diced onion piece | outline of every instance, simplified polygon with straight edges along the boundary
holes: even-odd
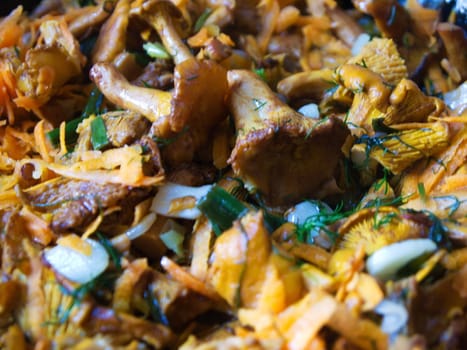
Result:
[[[193,187],[172,183],[167,183],[167,184],[160,186],[152,204],[151,210],[156,213],[164,216],[187,219],[196,219],[202,214],[197,207],[189,208],[177,211],[171,210],[171,201],[182,198],[186,196],[190,196],[195,198],[197,203],[201,197],[205,196],[212,187],[212,185],[207,185],[199,187]]]
[[[332,212],[332,210],[325,202],[310,200],[306,200],[308,201],[301,202],[293,207],[287,212],[286,216],[286,220],[293,223],[297,225],[304,224],[309,217],[317,215],[321,213],[322,211],[327,212]]]
[[[393,301],[386,299],[380,302],[374,310],[376,313],[382,315],[383,317],[381,325],[381,330],[385,333],[389,335],[393,335],[398,333],[403,328],[406,326],[408,319],[408,314],[407,310],[403,304]]]
[[[291,222],[297,225],[303,224],[308,217],[319,214],[320,210],[319,206],[316,202],[312,201],[305,201],[296,205],[288,211],[286,217],[287,221]]]
[[[394,277],[398,270],[412,260],[424,254],[434,252],[438,246],[430,239],[411,239],[388,245],[376,251],[367,259],[366,264],[367,271],[372,275],[382,280],[388,280]]]
[[[355,56],[359,54],[364,46],[369,42],[370,42],[371,38],[367,33],[363,33],[359,35],[353,45],[351,50],[352,56]]]
[[[107,252],[103,246],[97,241],[90,239],[85,240],[91,247],[91,254],[87,255],[68,246],[58,245],[45,251],[44,256],[45,258],[55,271],[69,280],[75,282],[82,284],[86,283],[94,279],[102,273],[107,267],[109,263],[109,257]]]
[[[148,231],[155,221],[157,217],[158,216],[154,213],[150,213],[144,217],[138,224],[128,229],[125,233],[130,240],[136,239],[138,237],[142,235]]]
[[[161,231],[163,232],[159,237],[168,249],[174,252],[178,256],[182,258],[184,254],[183,245],[185,231],[184,227],[173,220],[169,218],[163,226]]]
[[[320,115],[318,105],[313,103],[309,103],[300,107],[298,110],[298,112],[307,117],[315,119],[319,119]]]
[[[457,110],[460,106],[465,105],[467,106],[467,82],[464,82],[464,83],[455,89],[444,94],[444,100],[448,107],[453,110]]]

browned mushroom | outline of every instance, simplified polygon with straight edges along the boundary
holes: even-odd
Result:
[[[349,133],[344,124],[338,119],[332,117],[319,120],[314,120],[303,116],[282,102],[266,84],[253,73],[245,70],[234,70],[227,73],[231,91],[229,102],[238,134],[235,147],[229,160],[236,173],[265,196],[266,200],[272,205],[288,204],[305,197],[320,197],[330,194],[332,189],[325,187],[326,183],[332,182],[339,162],[342,157],[341,148]]]
[[[130,0],[119,0],[112,14],[104,24],[101,29],[92,54],[92,63],[101,62],[110,62],[120,53],[125,50],[126,44],[126,33],[128,25],[128,21],[130,8]]]

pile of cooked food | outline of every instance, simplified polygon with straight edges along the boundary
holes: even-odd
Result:
[[[463,1],[325,0],[42,0],[32,11],[20,5],[0,18],[0,348],[10,350],[83,349],[230,349],[302,350],[467,349],[467,58],[466,15]]]

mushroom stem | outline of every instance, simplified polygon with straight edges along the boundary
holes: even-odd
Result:
[[[177,29],[177,25],[174,21],[174,18],[182,20],[182,17],[177,8],[167,1],[148,1],[142,5],[142,13],[143,17],[158,33],[162,42],[169,53],[172,56],[175,63],[177,65],[189,59],[194,57],[189,49],[183,42]]]
[[[140,87],[130,84],[122,74],[112,65],[108,63],[97,63],[90,69],[90,77],[96,84],[100,91],[105,95],[108,100],[117,105],[124,108],[136,111],[147,117],[152,123],[162,116],[170,114],[172,93],[160,90]]]

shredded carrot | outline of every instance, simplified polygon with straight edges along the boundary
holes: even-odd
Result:
[[[66,122],[64,121],[60,123],[59,130],[59,138],[60,148],[60,152],[59,154],[63,156],[64,155],[68,153],[67,147],[66,144]]]
[[[35,143],[37,147],[37,150],[43,160],[50,163],[52,161],[52,157],[51,157],[49,152],[50,148],[48,145],[48,141],[46,140],[46,136],[45,132],[44,127],[45,120],[42,120],[38,122],[34,128],[34,133]]]

